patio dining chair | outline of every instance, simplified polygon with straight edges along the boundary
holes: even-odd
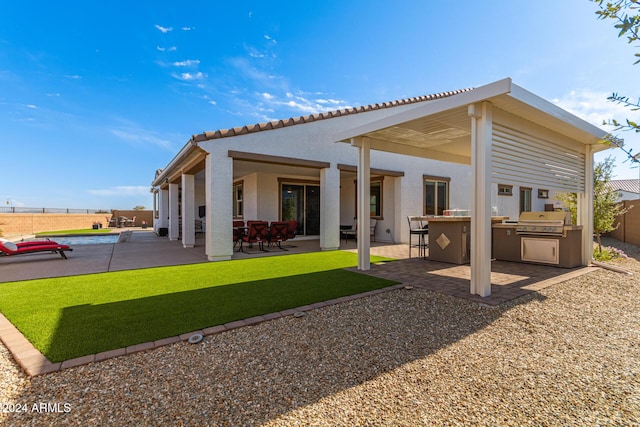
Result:
[[[426,250],[428,247],[428,218],[423,216],[409,216],[407,217],[409,228],[409,258],[411,258],[411,251],[412,247],[417,247],[419,256],[426,257]],[[414,244],[412,242],[412,237],[417,236],[418,242]]]
[[[345,239],[345,245],[347,242],[348,238],[353,237],[357,242],[357,222],[356,220],[351,229],[347,229],[341,230],[341,234]],[[375,240],[375,234],[377,223],[377,219],[371,218],[370,220],[370,224],[369,228],[370,232],[370,239],[373,243]]]
[[[269,235],[268,239],[269,245],[270,246],[275,243],[278,248],[286,251],[288,249],[282,248],[282,243],[288,239],[288,222],[277,222],[273,221],[275,222],[271,222],[269,229]]]
[[[243,243],[247,243],[251,245],[257,243],[260,251],[268,252],[264,247],[264,242],[268,240],[268,222],[264,221],[247,221],[247,227],[248,227],[246,235],[242,236],[241,243],[240,252],[245,252],[244,250]]]
[[[234,248],[241,242],[242,238],[245,234],[245,224],[243,220],[233,220],[233,236]]]
[[[125,226],[130,227],[135,227],[136,216],[135,216],[131,219],[126,219],[125,224]]]
[[[296,220],[288,220],[290,221],[286,221],[287,225],[287,240],[295,239],[296,235],[296,231],[297,227],[298,224]],[[287,247],[293,248],[297,247],[288,243]]]

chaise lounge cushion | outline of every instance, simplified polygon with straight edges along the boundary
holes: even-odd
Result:
[[[13,242],[9,241],[5,239],[0,239],[0,244],[10,251],[16,251],[18,250],[18,246]]]

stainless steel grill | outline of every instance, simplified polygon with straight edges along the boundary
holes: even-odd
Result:
[[[516,226],[516,233],[522,235],[562,236],[565,235],[565,225],[571,225],[571,214],[567,212],[522,212]]]

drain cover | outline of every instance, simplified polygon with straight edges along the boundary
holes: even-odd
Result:
[[[201,334],[194,334],[189,337],[188,342],[192,344],[198,343],[203,340],[203,335]]]

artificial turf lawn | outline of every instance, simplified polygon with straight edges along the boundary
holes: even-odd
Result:
[[[210,263],[165,267],[6,283],[0,283],[0,311],[24,334],[27,339],[51,361],[55,362],[152,341],[238,320],[389,286],[396,282],[344,270],[357,264],[357,254],[340,251],[331,251]],[[378,257],[371,257],[372,262],[385,260]]]

